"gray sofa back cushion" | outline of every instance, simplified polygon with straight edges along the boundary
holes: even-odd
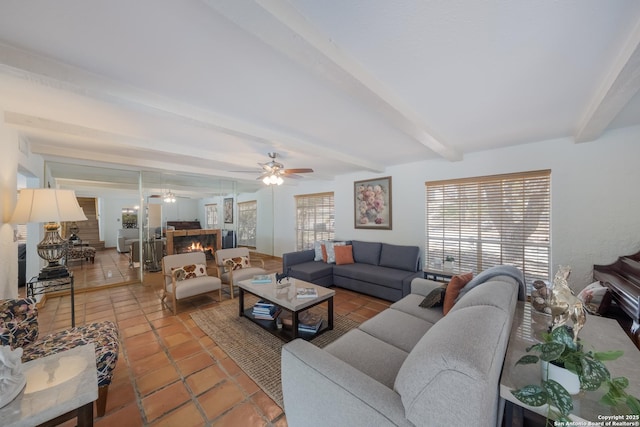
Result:
[[[417,425],[423,425],[427,419],[430,425],[468,425],[469,420],[473,420],[473,425],[496,425],[499,374],[506,349],[506,342],[511,324],[507,313],[494,307],[480,305],[452,311],[433,326],[414,347],[401,367],[397,375],[394,388],[401,396],[407,419]],[[465,390],[464,411],[452,411],[451,407],[459,403],[460,390]]]
[[[415,272],[419,267],[420,248],[416,246],[407,246],[395,245],[383,243],[381,249],[379,263],[380,266],[403,270]]]
[[[362,263],[374,265],[378,265],[380,260],[380,255],[382,243],[376,242],[370,242],[358,241],[354,240],[351,244],[352,244],[352,248],[354,260],[357,263]]]

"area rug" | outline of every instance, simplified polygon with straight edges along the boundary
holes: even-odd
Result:
[[[192,313],[191,316],[197,325],[224,351],[229,355],[250,378],[277,404],[284,409],[281,385],[280,358],[283,341],[244,317],[239,317],[237,299],[223,303],[213,308]],[[324,332],[310,342],[319,347],[324,347],[351,329],[358,326],[358,322],[343,316],[335,315],[334,320],[334,330]]]

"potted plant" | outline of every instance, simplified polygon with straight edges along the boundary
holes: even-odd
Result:
[[[444,268],[447,269],[452,269],[453,267],[453,263],[455,262],[455,258],[452,256],[449,255],[445,257]]]
[[[583,345],[579,339],[575,343],[572,329],[566,325],[562,325],[543,335],[543,342],[527,347],[526,352],[534,351],[540,355],[524,355],[516,364],[532,364],[541,361],[569,371],[579,377],[579,390],[590,391],[596,390],[605,385],[609,389],[600,400],[602,404],[615,407],[622,407],[626,405],[633,414],[640,414],[640,403],[636,397],[627,394],[625,390],[629,384],[628,378],[622,377],[612,378],[603,361],[614,360],[622,355],[623,351],[608,351],[604,352],[584,351]],[[528,385],[511,392],[517,399],[528,405],[537,407],[548,403],[547,425],[551,416],[560,421],[570,421],[569,415],[573,409],[573,404],[571,395],[564,386],[554,379],[550,377],[551,369],[543,370],[544,374],[540,385]],[[559,413],[555,413],[552,406],[558,409]]]

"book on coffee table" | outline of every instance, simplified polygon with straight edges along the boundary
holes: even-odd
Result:
[[[318,296],[317,290],[314,288],[309,287],[307,288],[296,288],[297,298],[317,298]]]
[[[264,284],[271,283],[272,281],[272,276],[270,275],[255,275],[252,280],[252,284]]]

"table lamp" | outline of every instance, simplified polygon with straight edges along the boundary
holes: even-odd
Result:
[[[66,255],[67,243],[58,233],[61,221],[79,221],[87,219],[79,205],[73,190],[65,190],[45,188],[38,189],[20,189],[18,201],[10,222],[16,224],[24,224],[32,222],[45,222],[45,235],[43,239],[37,246],[38,255],[49,263],[41,271],[38,278],[43,280],[69,276],[67,268],[58,262]]]

